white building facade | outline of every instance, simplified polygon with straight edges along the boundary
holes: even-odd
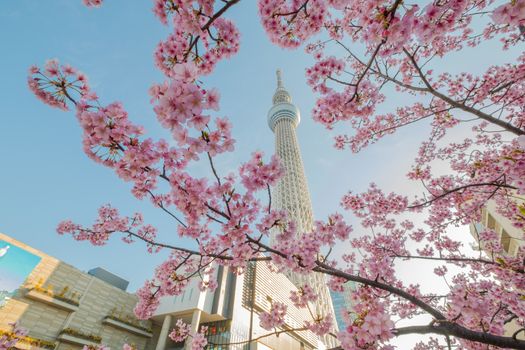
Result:
[[[524,236],[524,230],[513,225],[511,220],[499,213],[496,202],[492,200],[486,202],[485,206],[482,210],[480,222],[470,224],[470,231],[477,243],[476,249],[483,250],[489,260],[497,259],[499,253],[495,253],[485,247],[483,243],[479,238],[479,234],[488,228],[494,231],[497,235],[500,243],[503,250],[502,255],[512,257],[516,257],[519,250],[525,245]],[[505,336],[512,336],[517,330],[521,328],[514,320],[505,325]],[[513,201],[510,205],[525,207],[525,197],[514,194]],[[516,337],[519,339],[525,339],[525,335],[521,333]]]
[[[284,332],[276,336],[273,331],[267,331],[259,326],[259,313],[270,311],[272,302],[276,301],[286,304],[288,308],[284,327],[276,331],[303,327],[305,321],[310,321],[311,317],[306,309],[298,309],[289,301],[290,292],[298,290],[283,273],[278,273],[266,262],[253,262],[243,275],[236,275],[225,267],[218,267],[216,274],[218,286],[214,292],[199,290],[197,279],[192,280],[182,295],[163,298],[152,321],[162,324],[157,344],[156,350],[192,349],[190,341],[185,344],[172,342],[168,336],[179,318],[191,325],[192,332],[197,332],[204,326],[208,327],[206,334],[209,350],[253,350],[257,349],[266,350],[274,349],[291,350],[303,350],[324,349],[317,336],[309,330]]]

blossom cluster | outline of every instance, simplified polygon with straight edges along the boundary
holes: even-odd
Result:
[[[354,321],[346,329],[339,332],[338,339],[340,339],[342,346],[345,350],[355,350],[369,347],[372,348],[387,341],[393,337],[392,330],[394,325],[384,304],[376,299],[369,296],[360,296],[363,298],[354,307],[354,311],[357,315]],[[385,347],[380,348],[385,350]]]
[[[14,348],[20,339],[28,334],[28,330],[19,326],[18,324],[14,323],[9,325],[12,327],[12,332],[9,334],[5,334],[1,336],[0,337],[0,350],[8,350]]]
[[[200,75],[209,74],[220,60],[230,57],[239,51],[239,44],[240,34],[232,21],[219,16],[214,16],[214,5],[215,1],[211,0],[155,0],[153,11],[162,23],[167,24],[169,18],[173,27],[173,31],[166,40],[159,43],[155,52],[155,63],[166,76],[173,77],[181,64],[188,65]],[[234,1],[224,1],[225,10],[234,3]]]
[[[170,339],[171,339],[175,342],[183,342],[190,334],[191,330],[191,326],[183,321],[182,319],[178,319],[175,326],[169,335]]]
[[[173,30],[157,47],[153,59],[167,81],[152,85],[150,93],[156,117],[176,142],[147,139],[145,129],[133,123],[121,102],[101,103],[87,83],[85,75],[52,59],[41,68],[31,66],[28,86],[43,103],[65,110],[73,106],[83,132],[84,151],[91,159],[114,170],[118,177],[133,184],[132,193],[139,199],[147,198],[176,222],[178,235],[199,242],[195,251],[157,242],[157,229],[144,223],[140,213],[128,218],[109,205],[101,207],[96,221],[90,228],[65,220],[56,231],[101,246],[119,232],[125,242],[144,241],[151,253],[165,246],[172,252],[137,293],[139,300],[134,312],[141,318],[152,317],[162,297],[182,294],[192,278],[201,278],[200,289],[216,289],[215,264],[227,266],[235,273],[243,273],[249,262],[265,253],[278,270],[308,275],[315,269],[332,275],[328,283],[331,290],[342,292],[350,279],[361,284],[352,293],[354,308],[345,314],[346,327],[337,334],[343,350],[392,349],[390,342],[398,330],[393,321],[430,313],[436,326],[447,323],[459,330],[453,342],[467,349],[481,349],[481,344],[461,337],[468,333],[485,338],[504,336],[507,319],[525,326],[523,261],[525,248],[518,248],[516,256],[508,256],[496,230],[487,228],[478,232],[478,243],[491,254],[490,258],[468,255],[462,241],[447,233],[447,227],[479,221],[482,207],[490,201],[496,202],[497,210],[517,228],[525,228],[525,205],[515,197],[525,195],[524,87],[525,55],[521,55],[515,63],[490,67],[481,75],[436,73],[428,66],[435,56],[441,58],[488,39],[500,38],[505,49],[522,41],[525,12],[525,0],[498,3],[468,0],[451,0],[413,4],[395,0],[258,0],[260,19],[271,41],[285,48],[296,48],[323,30],[329,39],[305,46],[316,62],[306,70],[307,82],[318,95],[312,118],[331,130],[338,124],[349,124],[354,133],[337,135],[335,147],[356,152],[407,125],[427,119],[431,135],[421,145],[409,178],[423,183],[426,196],[410,201],[404,194],[386,194],[373,183],[365,193],[344,195],[340,205],[360,220],[362,227],[373,232],[369,235],[351,235],[353,229],[339,213],[305,228],[291,219],[286,211],[272,208],[270,186],[276,185],[284,172],[276,156],[265,162],[259,151],[228,176],[221,176],[214,159],[222,154],[233,151],[235,142],[229,120],[213,114],[219,110],[219,92],[203,83],[200,77],[212,73],[218,62],[239,52],[239,30],[224,14],[237,0],[155,0],[153,11],[161,22]],[[450,288],[444,295],[422,292],[417,284],[403,283],[397,273],[397,261],[436,260],[433,270],[438,279],[448,281]],[[448,132],[464,122],[456,112],[468,113],[483,121],[472,128],[473,136],[441,146]],[[189,326],[179,320],[169,336],[175,341],[191,341],[192,350],[200,350],[206,346],[205,328],[192,335]],[[268,311],[260,314],[260,326],[268,330],[286,327],[286,304],[274,301]],[[376,114],[387,97],[384,86],[391,85],[397,93],[415,96],[416,100],[388,112]],[[333,321],[329,315],[314,316],[302,326],[323,337],[330,331]],[[318,299],[308,283],[289,296],[295,306],[305,308]],[[324,255],[342,241],[361,254],[348,253],[338,262]],[[192,166],[203,160],[210,168],[209,177],[197,177]],[[426,214],[423,227],[402,215]],[[494,125],[517,136],[509,141],[492,129]],[[444,175],[435,175],[438,162],[445,162],[451,171]],[[416,349],[443,347],[432,338],[425,345],[417,344]],[[475,27],[473,21],[484,14],[487,23]],[[83,0],[87,6],[100,6],[102,0]],[[260,194],[270,195],[268,206],[261,203]],[[264,243],[271,231],[275,235],[271,246]],[[348,53],[347,57],[333,57],[334,51]],[[330,50],[330,42],[344,50]]]
[[[69,94],[76,91],[82,96],[92,100],[95,96],[90,93],[90,89],[85,75],[69,65],[60,65],[57,59],[51,59],[46,62],[43,68],[35,66],[31,66],[29,70],[28,85],[31,91],[43,102],[51,106],[64,110],[68,110],[66,99],[71,97]]]
[[[317,295],[312,288],[308,285],[305,285],[301,287],[296,291],[292,291],[291,294],[290,299],[296,307],[300,308],[304,308],[307,307],[310,302],[314,302],[316,301],[318,297]]]
[[[285,323],[285,318],[287,307],[285,304],[278,302],[272,302],[271,308],[269,312],[263,312],[259,315],[260,323],[261,327],[267,330],[271,330],[275,328],[282,327]]]
[[[103,1],[104,0],[83,0],[83,4],[88,7],[100,7],[102,5]]]

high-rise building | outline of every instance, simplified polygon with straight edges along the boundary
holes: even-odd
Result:
[[[275,135],[275,150],[286,172],[274,189],[273,197],[277,208],[287,211],[288,217],[296,223],[298,235],[313,230],[313,211],[299,145],[295,130],[300,122],[300,110],[293,104],[291,96],[284,87],[280,70],[277,70],[277,88],[273,97],[273,105],[268,113],[268,125]],[[308,275],[302,275],[287,271],[288,278],[298,287],[308,284],[313,288],[318,296],[316,311],[320,317],[330,315],[335,320],[332,302],[324,275],[317,273],[312,273]],[[336,346],[336,340],[330,336],[325,336],[323,341],[328,348]],[[271,242],[275,239],[277,231],[273,231]]]
[[[205,335],[208,341],[207,350],[311,350],[324,348],[317,337],[311,330],[299,330],[311,317],[307,309],[295,307],[289,298],[291,292],[298,290],[284,274],[275,272],[276,267],[266,262],[251,263],[243,275],[236,275],[227,268],[218,266],[214,276],[218,282],[218,288],[214,291],[200,291],[198,278],[192,279],[182,295],[163,298],[154,316],[149,320],[137,320],[132,311],[138,300],[136,295],[126,292],[127,281],[101,268],[95,268],[86,273],[10,237],[0,233],[0,289],[0,338],[11,332],[11,324],[15,322],[29,331],[28,336],[20,340],[15,347],[19,350],[81,350],[84,345],[91,346],[106,345],[113,349],[122,349],[124,343],[132,344],[138,350],[174,350],[191,349],[191,343],[176,343],[168,337],[178,318],[190,324],[193,332],[207,328]],[[260,327],[259,313],[270,311],[273,301],[287,304],[287,313],[284,320],[284,326],[277,330],[287,332],[277,335]]]
[[[336,322],[338,326],[339,330],[344,329],[349,320],[355,320],[355,315],[351,314],[353,308],[352,295],[355,289],[355,282],[349,281],[343,285],[343,291],[341,292],[330,291],[330,293],[332,300]]]

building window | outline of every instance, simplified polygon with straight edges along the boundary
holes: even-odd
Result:
[[[488,214],[487,223],[487,227],[493,230],[495,230],[496,226],[496,222],[493,216],[489,213]]]
[[[501,239],[501,243],[505,252],[509,253],[509,252],[511,237],[505,230],[502,230]]]

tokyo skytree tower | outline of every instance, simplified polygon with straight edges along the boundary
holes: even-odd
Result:
[[[292,98],[283,85],[280,70],[277,70],[277,88],[273,97],[273,105],[268,113],[268,122],[270,129],[274,132],[276,153],[286,172],[272,192],[276,208],[286,210],[290,219],[296,221],[298,233],[311,232],[313,228],[313,211],[307,181],[304,170],[300,149],[295,130],[300,121],[300,111],[292,102]],[[317,273],[312,273],[306,276],[300,275],[290,271],[285,274],[297,287],[301,287],[305,284],[309,284],[314,290],[318,296],[316,310],[311,310],[322,316],[331,315],[335,321],[333,306],[324,275]],[[322,341],[326,347],[331,348],[337,345],[333,336],[326,336]],[[273,232],[270,238],[272,244],[277,232]]]

